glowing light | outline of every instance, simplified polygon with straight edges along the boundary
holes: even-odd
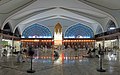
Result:
[[[23,38],[25,38],[25,36],[20,37]]]
[[[75,38],[75,36],[70,36],[68,37],[63,37],[66,38]]]
[[[35,36],[31,37],[33,38],[37,37]]]
[[[28,38],[51,38],[51,36],[28,36]],[[24,36],[21,38],[26,38]]]
[[[28,36],[28,38],[32,38],[32,36]]]
[[[111,27],[108,29],[112,30],[116,28],[115,27]]]
[[[66,37],[63,38],[91,38],[91,36],[79,36],[77,37],[73,36],[70,36]]]
[[[34,42],[39,42],[39,40],[34,40]]]

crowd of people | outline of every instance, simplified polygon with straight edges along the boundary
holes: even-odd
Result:
[[[47,51],[51,51],[52,52],[51,50],[53,49],[49,50],[48,49],[45,45],[45,47],[36,49],[32,47],[25,48],[20,50],[21,51],[17,51],[16,55],[17,55],[16,59],[18,59],[16,61],[20,63],[21,62],[26,62],[28,57],[31,56],[29,54],[31,53],[28,51],[33,50],[34,52],[34,54],[33,52],[34,56],[38,56],[38,59],[40,55],[43,55],[39,53],[42,51],[42,53],[47,53]],[[99,49],[94,48],[90,47],[92,48],[88,48],[86,45],[87,48],[85,48],[85,52],[86,50],[87,57],[99,57],[99,53],[100,55],[99,50]],[[73,49],[75,57],[78,57],[79,55],[80,49],[76,46],[73,48],[68,47],[67,51],[71,51],[69,50]],[[56,51],[58,50],[54,51],[54,54],[53,52],[55,59],[59,58],[59,53]],[[5,56],[3,57],[7,56],[8,52],[5,48],[2,53],[2,56]],[[63,49],[65,50],[65,48],[60,48]],[[85,57],[86,55],[84,56],[82,57]],[[58,49],[59,49],[59,48],[58,47]]]

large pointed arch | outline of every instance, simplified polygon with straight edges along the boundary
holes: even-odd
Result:
[[[94,37],[94,33],[92,29],[89,27],[79,23],[70,27],[65,31],[64,38],[93,38]]]
[[[21,36],[19,28],[18,27],[15,29],[14,36],[20,37]]]
[[[107,30],[107,31],[117,28],[117,27],[113,21],[111,20],[109,20],[106,26]]]
[[[6,34],[12,34],[12,28],[9,22],[5,24],[3,28],[3,33]]]
[[[52,34],[50,30],[48,30],[50,29],[42,25],[36,24],[34,24],[28,27],[23,31],[22,36],[24,38],[52,38]]]

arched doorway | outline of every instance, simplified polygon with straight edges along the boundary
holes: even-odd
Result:
[[[54,28],[54,45],[62,45],[62,27],[60,23],[57,23]]]

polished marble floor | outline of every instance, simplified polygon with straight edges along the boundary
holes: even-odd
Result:
[[[106,53],[103,60],[103,66],[106,70],[106,72],[99,72],[95,69],[99,68],[99,58],[95,57],[91,58],[82,57],[82,55],[80,55],[85,53],[85,51],[80,51],[81,54],[77,55],[79,56],[77,57],[74,56],[75,53],[71,52],[74,53],[70,56],[66,56],[70,54],[69,53],[67,54],[64,50],[64,58],[53,61],[51,57],[49,56],[44,57],[46,56],[42,56],[45,55],[49,55],[49,53],[45,54],[44,54],[39,58],[34,58],[33,61],[33,69],[37,72],[33,73],[29,73],[25,72],[29,69],[30,69],[30,63],[29,59],[25,59],[27,60],[25,62],[17,63],[16,58],[16,57],[14,54],[13,56],[11,55],[7,57],[1,57],[0,60],[1,58],[0,65],[0,75],[120,75],[120,52],[116,52],[116,54],[115,56],[113,52]]]

